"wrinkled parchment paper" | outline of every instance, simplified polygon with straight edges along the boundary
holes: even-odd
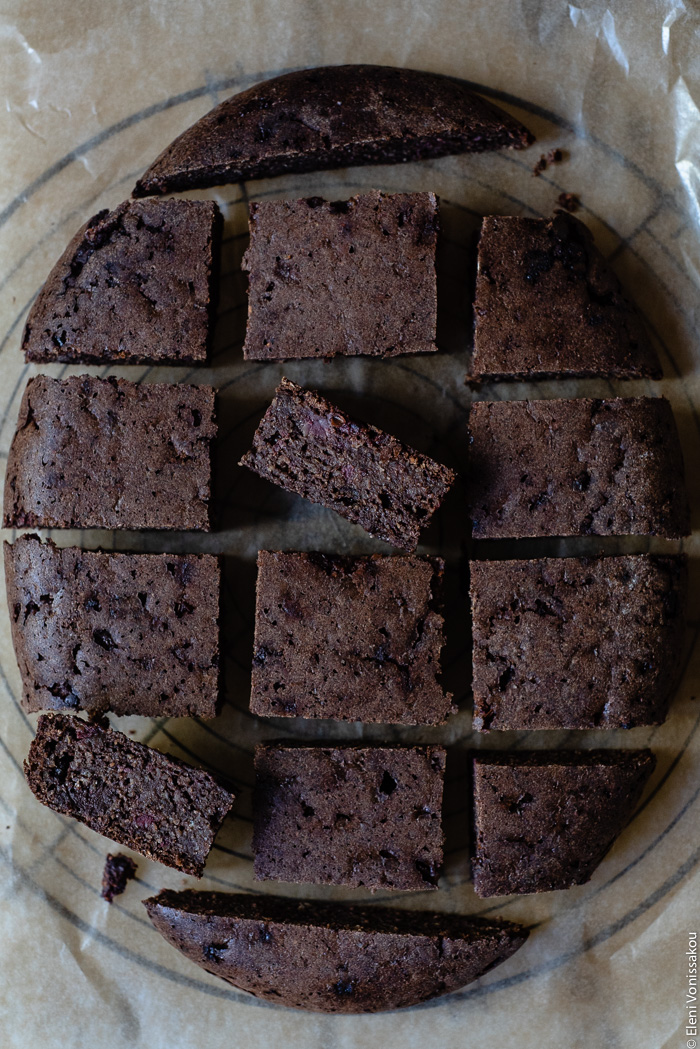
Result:
[[[700,925],[699,580],[700,349],[697,344],[700,273],[700,11],[687,0],[568,4],[549,0],[326,0],[93,2],[2,0],[0,18],[0,472],[8,451],[28,370],[18,349],[27,307],[70,236],[90,215],[127,197],[136,178],[171,139],[225,96],[285,69],[352,61],[412,66],[461,76],[520,117],[539,137],[527,153],[448,158],[428,163],[293,176],[195,194],[216,197],[226,214],[221,308],[211,369],[69,369],[143,379],[212,382],[220,388],[219,529],[208,536],[145,533],[53,533],[59,543],[130,550],[219,552],[225,555],[224,631],[227,701],[215,723],[120,719],[119,727],[165,751],[220,771],[240,789],[236,813],[222,829],[201,886],[359,900],[360,891],[255,883],[250,864],[251,749],[258,740],[283,736],[445,741],[449,746],[445,817],[448,862],[440,893],[392,897],[398,905],[494,914],[531,925],[531,939],[513,959],[464,991],[410,1011],[367,1017],[320,1017],[259,1003],[191,965],[152,931],[139,900],[163,887],[195,887],[194,880],[139,858],[138,878],[110,908],[98,895],[108,841],[40,806],[28,792],[20,771],[36,723],[18,707],[19,685],[4,600],[0,609],[0,1043],[4,1048],[286,1046],[290,1049],[465,1047],[695,1049],[686,1011],[688,937]],[[475,234],[480,214],[549,214],[563,190],[581,196],[583,217],[642,309],[661,353],[666,379],[658,384],[597,381],[495,386],[481,390],[481,398],[660,392],[671,398],[681,431],[696,532],[683,545],[646,540],[480,544],[478,556],[685,548],[691,560],[691,596],[683,683],[666,726],[629,732],[471,735],[465,560],[470,551],[460,482],[420,546],[448,561],[446,680],[461,708],[446,727],[421,730],[294,721],[258,722],[247,713],[256,551],[261,547],[356,552],[389,550],[336,516],[288,495],[235,467],[281,374],[322,389],[342,405],[453,466],[464,466],[466,387]],[[240,351],[245,321],[245,285],[238,266],[246,243],[246,200],[268,196],[347,195],[370,188],[436,190],[442,199],[444,233],[440,254],[442,354],[428,358],[244,364]],[[653,746],[659,764],[640,811],[586,887],[534,897],[479,902],[469,882],[466,761],[467,747]],[[565,151],[566,161],[534,179],[531,166],[555,145]],[[56,377],[70,370],[58,365],[43,369]]]

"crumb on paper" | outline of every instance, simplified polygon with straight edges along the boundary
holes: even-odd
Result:
[[[561,193],[556,202],[569,213],[577,211],[581,205],[580,199],[575,193]]]
[[[533,175],[538,176],[550,166],[550,165],[560,163],[564,160],[564,153],[560,148],[551,149],[547,154],[542,154],[536,163],[533,168]]]
[[[137,867],[135,862],[124,854],[107,854],[102,880],[101,896],[111,904],[115,896],[122,894],[126,888],[127,882],[135,877]]]

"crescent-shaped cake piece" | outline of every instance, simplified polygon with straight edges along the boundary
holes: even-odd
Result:
[[[158,157],[135,186],[133,196],[140,197],[278,175],[356,165],[405,162],[467,152],[526,147],[534,140],[530,132],[510,115],[472,92],[463,81],[429,72],[374,65],[342,65],[302,70],[269,79],[223,101],[172,142]]]
[[[166,940],[199,966],[257,997],[289,1007],[327,1013],[371,1013],[411,1006],[459,989],[510,957],[526,941],[528,930],[514,923],[461,916],[243,894],[165,890],[143,902],[154,927]]]

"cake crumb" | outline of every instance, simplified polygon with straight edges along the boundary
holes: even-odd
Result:
[[[572,213],[578,211],[581,205],[580,198],[575,194],[562,192],[557,199],[557,203],[568,212]]]
[[[124,892],[128,881],[135,877],[137,867],[135,862],[124,854],[107,854],[102,880],[101,896],[111,904],[114,897]]]
[[[547,154],[542,154],[536,163],[533,168],[533,176],[537,177],[551,165],[557,163],[561,163],[564,159],[564,153],[560,148],[551,149]]]

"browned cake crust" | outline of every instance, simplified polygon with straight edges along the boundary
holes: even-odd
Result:
[[[657,535],[676,538],[689,534],[689,509],[685,490],[683,459],[673,413],[665,398],[641,398],[600,400],[586,399],[473,403],[470,412],[470,503],[474,538],[587,535]]]
[[[254,796],[254,869],[256,878],[347,885],[369,888],[417,891],[436,888],[442,860],[443,839],[441,809],[446,750],[439,746],[406,746],[316,745],[284,743],[255,747],[256,786]]]
[[[88,711],[92,717],[110,710],[119,715],[215,717],[217,710],[219,686],[218,620],[220,577],[218,558],[208,555],[134,554],[93,552],[74,548],[59,549],[50,540],[43,545],[37,536],[26,536],[5,547],[5,573],[14,647],[23,681],[23,705],[26,711],[78,709]]]
[[[53,268],[27,317],[22,344],[27,362],[105,363],[201,363],[207,360],[214,307],[213,273],[221,226],[220,210],[213,201],[170,200],[121,203],[114,211],[101,210],[79,230]]]
[[[439,684],[440,652],[444,643],[441,598],[443,562],[434,558],[373,556],[354,558],[308,553],[259,551],[258,560],[257,601],[250,711],[258,715],[315,718],[403,724],[440,724],[452,712],[451,697]]]
[[[521,752],[510,754],[492,752],[480,754],[473,759],[474,787],[475,855],[473,863],[474,889],[480,897],[534,893],[568,888],[587,882],[631,817],[656,763],[650,750],[593,750]]]
[[[327,1013],[370,1013],[411,1006],[458,989],[509,958],[527,939],[527,930],[513,923],[450,915],[239,894],[165,890],[143,902],[154,927],[166,940],[199,966],[241,989],[282,1006]]]
[[[319,197],[250,204],[250,244],[241,265],[249,274],[249,304],[244,356],[248,359],[279,359],[365,355],[384,357],[436,351],[436,285],[435,258],[438,230],[437,200],[433,193],[389,194],[376,191],[344,201],[328,202]]]
[[[241,463],[276,484],[335,511],[372,534],[407,552],[415,551],[421,529],[426,526],[455,479],[453,471],[405,445],[396,438],[372,426],[356,422],[313,390],[307,390],[283,377],[272,403],[255,432],[253,447],[242,459]]]
[[[234,795],[219,785],[210,774],[135,741],[121,733],[68,715],[46,714],[39,718],[36,739],[32,742],[24,767],[27,782],[38,800],[56,812],[73,817],[99,833],[150,858],[200,878],[217,832],[234,801]]]
[[[484,217],[479,244],[474,314],[475,318],[474,351],[469,380],[478,382],[499,379],[537,379],[562,376],[606,376],[618,378],[661,377],[661,368],[638,313],[624,295],[614,273],[596,247],[586,226],[574,217],[559,210],[551,220],[513,217]]]
[[[17,427],[9,453],[4,494],[4,527],[209,530],[210,445],[216,433],[213,388],[180,384],[138,384],[121,379],[78,376],[60,380],[41,375],[28,381],[21,403]]]
[[[526,561],[471,561],[474,719],[473,727],[478,730],[594,729],[626,728],[663,723],[682,666],[687,570],[685,557],[620,556],[596,559],[554,558]]]
[[[422,71],[370,65],[345,65],[302,70],[269,79],[222,102],[171,143],[137,183],[132,195],[138,197],[282,174],[360,164],[404,162],[458,153],[524,147],[534,140],[529,131],[504,111],[472,93],[461,81]]]

